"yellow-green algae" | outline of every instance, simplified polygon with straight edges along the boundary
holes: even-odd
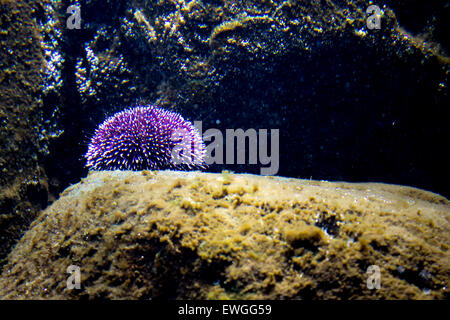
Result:
[[[64,191],[60,198],[37,219],[10,255],[0,280],[0,297],[4,299],[43,298],[59,299],[76,298],[144,299],[150,298],[229,299],[441,299],[448,298],[450,217],[450,202],[441,196],[414,188],[373,183],[365,184],[337,183],[225,173],[145,172],[96,172]],[[78,265],[81,269],[81,290],[66,289],[68,265]],[[367,288],[367,267],[376,264],[381,268],[381,288],[373,291]]]

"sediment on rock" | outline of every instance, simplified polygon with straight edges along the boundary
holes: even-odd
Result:
[[[93,172],[78,184],[70,187],[36,220],[11,254],[0,279],[0,297],[4,299],[80,299],[84,298],[133,299],[163,298],[169,299],[448,299],[450,214],[450,202],[441,196],[414,188],[373,183],[363,184],[339,183],[224,173],[218,174],[191,172],[125,172]],[[67,269],[71,264],[81,268],[81,289],[68,290],[67,285]],[[368,267],[379,266],[381,285],[376,291],[368,288]]]

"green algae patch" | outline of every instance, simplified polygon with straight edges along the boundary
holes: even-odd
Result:
[[[0,280],[0,299],[81,299],[85,298],[130,299],[164,298],[168,299],[448,299],[450,216],[450,205],[448,200],[438,195],[417,189],[393,185],[337,183],[227,173],[217,174],[193,172],[116,172],[93,172],[78,184],[66,189],[62,196],[40,215],[9,256]],[[72,265],[80,266],[81,290],[67,290],[67,268]],[[381,287],[373,290],[367,287],[369,265],[380,267]]]

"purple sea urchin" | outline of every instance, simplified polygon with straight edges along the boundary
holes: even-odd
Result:
[[[168,169],[183,170],[204,168],[205,164],[205,145],[198,130],[188,121],[184,120],[182,116],[177,113],[165,110],[155,106],[138,106],[117,113],[105,120],[96,130],[92,138],[85,156],[87,160],[87,167],[94,170],[131,170],[135,171],[147,169],[153,170]]]

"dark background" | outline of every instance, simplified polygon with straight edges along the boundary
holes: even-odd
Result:
[[[393,47],[375,42],[365,42],[350,33],[341,33],[329,38],[310,42],[312,52],[305,53],[294,46],[284,51],[282,55],[253,56],[236,48],[231,54],[232,58],[212,61],[221,76],[213,87],[205,87],[209,92],[209,99],[204,100],[198,90],[191,90],[195,98],[177,101],[166,99],[164,106],[179,112],[188,120],[203,120],[203,129],[218,128],[224,133],[227,128],[280,129],[280,176],[357,182],[381,182],[413,186],[450,196],[448,185],[448,144],[449,132],[447,112],[448,106],[448,65],[437,57],[425,55],[416,48],[412,48],[412,54],[407,54],[409,49],[401,46]],[[105,90],[99,101],[84,101],[77,92],[75,83],[76,60],[84,54],[83,44],[92,39],[99,24],[104,23],[120,28],[120,21],[113,17],[124,14],[125,8],[120,6],[99,11],[93,4],[85,15],[87,29],[83,30],[65,30],[63,51],[65,55],[63,94],[59,97],[46,96],[45,105],[51,106],[62,101],[63,116],[59,120],[65,132],[60,138],[51,144],[49,157],[45,161],[46,172],[50,179],[50,191],[56,194],[72,183],[77,183],[87,172],[83,155],[87,149],[87,144],[96,127],[107,117],[122,109],[132,106],[141,99],[150,102],[157,100],[158,83],[171,76],[165,68],[146,70],[147,66],[155,62],[151,54],[142,54],[142,48],[126,42],[120,47],[121,53],[129,62],[132,70],[141,81],[145,77],[146,94],[141,91],[115,99],[114,92]],[[390,5],[396,13],[400,24],[413,34],[418,34],[434,25],[434,40],[441,41],[444,52],[448,46],[447,39],[443,34],[447,22],[448,6],[418,2],[413,6],[406,6],[402,1],[390,1]],[[225,169],[237,172],[260,173],[260,165],[212,165],[206,171],[220,172]],[[168,50],[163,57],[168,64],[176,64],[177,52],[171,57]],[[113,43],[107,37],[104,43],[96,43],[98,51],[102,51]],[[382,35],[391,36],[389,32],[382,30],[377,40],[384,41]],[[170,84],[182,93],[183,87],[177,88],[179,78]],[[100,17],[97,12],[107,12]],[[419,16],[428,18],[414,19]]]

